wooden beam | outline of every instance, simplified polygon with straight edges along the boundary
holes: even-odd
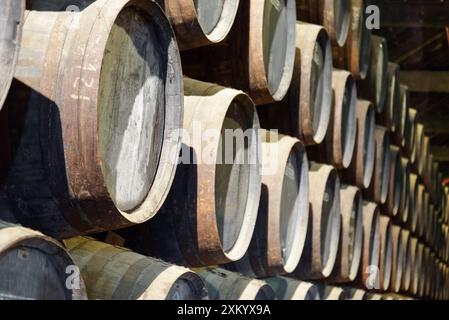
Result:
[[[431,146],[431,148],[430,150],[434,157],[434,160],[441,162],[449,162],[449,146]]]
[[[373,0],[372,3],[379,6],[381,18],[381,27],[405,27],[428,28],[443,28],[449,25],[449,7],[447,2],[439,1],[424,1],[408,2],[392,0]]]
[[[438,71],[437,72],[431,71],[400,71],[400,82],[403,84],[408,86],[411,92],[424,92],[445,93],[449,93],[449,72],[443,71],[442,72]],[[449,60],[449,53],[448,58]]]

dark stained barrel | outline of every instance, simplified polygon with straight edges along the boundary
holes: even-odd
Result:
[[[420,204],[419,198],[420,196],[419,183],[419,179],[416,174],[410,173],[409,184],[409,211],[408,218],[406,222],[406,226],[414,235],[417,229],[418,218],[421,209],[419,204]]]
[[[412,295],[418,295],[419,281],[420,268],[419,261],[419,256],[423,252],[419,253],[418,239],[412,236],[410,242],[410,266],[411,266],[410,270],[411,278],[409,292]]]
[[[181,50],[184,50],[220,42],[225,39],[232,27],[239,7],[239,0],[217,0],[213,1],[207,0],[157,0],[162,5],[170,20],[176,33],[177,39]]]
[[[283,277],[271,277],[264,280],[272,287],[276,294],[279,300],[319,300],[321,299],[319,291],[317,286],[313,283],[300,281],[289,278]]]
[[[378,114],[384,112],[387,100],[388,80],[388,49],[386,39],[384,38],[372,35],[371,40],[371,56],[366,79],[358,82],[359,96],[372,102]]]
[[[25,0],[4,0],[0,2],[0,75],[1,73],[0,82],[0,109],[1,109],[5,100],[14,75],[14,71],[18,56],[23,24],[23,16],[25,8]]]
[[[262,190],[255,230],[248,251],[244,257],[232,265],[232,269],[249,276],[260,277],[274,276],[280,274],[289,274],[295,270],[302,254],[307,233],[309,218],[309,176],[309,167],[305,148],[298,139],[267,132],[263,132],[261,155],[262,153]]]
[[[357,282],[363,287],[368,286],[371,290],[379,286],[378,279],[377,277],[372,277],[373,268],[379,269],[380,251],[380,219],[379,221],[380,212],[379,207],[374,203],[364,201],[363,206],[362,220],[363,226],[363,245],[361,261]]]
[[[379,218],[379,239],[380,243],[379,274],[379,279],[380,291],[387,291],[390,286],[391,279],[392,265],[393,260],[392,259],[393,250],[392,245],[392,230],[391,228],[392,224],[390,218],[386,216],[382,215]]]
[[[398,212],[396,218],[396,222],[402,225],[406,224],[409,214],[410,209],[409,205],[410,197],[410,168],[409,159],[401,157],[401,163],[402,189],[399,203]]]
[[[402,277],[400,289],[401,291],[406,292],[408,291],[410,287],[412,274],[411,271],[411,239],[409,230],[401,229],[401,238],[403,249],[402,267]]]
[[[319,284],[318,286],[320,294],[322,298],[322,300],[347,300],[348,298],[347,293],[344,288]]]
[[[271,286],[265,281],[246,277],[230,271],[218,268],[197,269],[198,274],[203,280],[209,293],[210,300],[276,300],[276,294]]]
[[[334,63],[338,68],[348,70],[352,73],[355,78],[359,80],[366,78],[370,63],[371,49],[371,31],[366,28],[366,21],[367,17],[365,8],[367,0],[351,0],[351,23],[349,29],[348,39],[343,47],[336,45],[333,46],[334,52]]]
[[[85,237],[78,237],[63,241],[80,270],[85,281],[89,299],[112,300],[200,300],[207,298],[207,292],[201,279],[193,272],[185,268],[171,265],[155,259],[137,254],[127,249],[113,246]]]
[[[375,116],[375,111],[370,101],[358,100],[357,103],[356,113],[357,125],[356,142],[355,153],[349,168],[343,171],[343,179],[349,184],[355,185],[362,189],[368,188],[371,182],[373,176],[375,164],[376,133]]]
[[[302,257],[297,269],[295,271],[295,275],[300,279],[306,280],[311,279],[323,279],[328,277],[331,273],[335,264],[337,254],[339,245],[341,228],[340,203],[340,181],[336,170],[331,166],[314,163],[312,163],[309,175],[310,187],[314,191],[309,193],[310,197],[311,222],[307,234],[306,242]]]
[[[279,129],[281,133],[297,137],[306,145],[313,145],[320,144],[324,139],[328,130],[332,107],[332,51],[326,30],[322,27],[303,23],[296,23],[296,57],[292,82],[286,97],[282,102],[257,108],[263,128],[270,129]]]
[[[323,25],[328,32],[331,39],[336,45],[343,46],[346,42],[348,36],[351,19],[351,0],[297,0],[297,20],[311,23],[319,25]]]
[[[383,113],[379,115],[379,122],[383,125],[393,133],[397,130],[399,120],[401,100],[399,78],[399,65],[389,62],[387,71],[388,79],[388,83],[387,96],[386,107]]]
[[[416,156],[413,158],[412,156],[411,162],[411,166],[412,172],[418,175],[422,175],[425,156],[424,151],[425,143],[424,126],[421,122],[417,122],[416,129],[415,148],[415,152]]]
[[[177,264],[198,267],[228,263],[241,259],[248,249],[255,227],[261,192],[260,157],[259,123],[254,105],[251,99],[243,92],[186,78],[184,82],[185,92],[184,113],[184,136],[181,163],[178,167],[173,187],[159,215],[147,223],[135,227],[133,231],[126,234],[127,241],[125,245],[140,253]]]
[[[390,174],[390,136],[388,130],[384,127],[380,126],[376,126],[376,145],[375,149],[374,172],[369,188],[364,191],[365,198],[380,205],[385,203],[387,199]]]
[[[362,300],[368,300],[368,296],[367,292],[361,289],[353,288],[349,287],[345,287],[344,290],[346,291],[348,298],[348,299],[353,300],[361,301]]]
[[[19,221],[58,238],[119,228],[148,220],[155,215],[164,201],[173,180],[181,143],[180,130],[183,118],[182,75],[178,49],[169,22],[158,5],[151,1],[113,1],[99,0],[79,13],[27,11],[22,40],[22,48],[15,76],[18,80],[12,88],[7,102],[14,111],[10,118],[11,137],[14,161],[6,179],[6,192],[16,207]]]
[[[258,106],[282,100],[285,96],[290,86],[295,61],[296,7],[295,0],[249,0],[240,2],[240,7],[237,14],[236,19],[227,39],[218,45],[202,47],[184,51],[182,55],[183,63],[183,70],[186,76],[200,80],[219,84],[228,87],[236,88],[247,92]],[[203,0],[203,3],[211,3],[211,1]]]
[[[38,232],[19,226],[0,221],[0,300],[83,300],[87,298],[83,280],[77,273],[72,259],[60,243]]]
[[[406,128],[405,137],[405,144],[403,148],[403,154],[410,159],[410,163],[411,165],[416,161],[417,153],[416,147],[417,143],[416,144],[417,134],[417,110],[410,107],[408,113],[409,124]]]
[[[360,191],[358,188],[350,186],[342,186],[340,194],[341,210],[341,218],[342,216],[340,243],[335,265],[331,275],[328,280],[330,283],[342,283],[354,281],[358,273],[360,265],[363,245],[362,204],[362,196]]]
[[[406,147],[406,141],[407,139],[406,134],[408,134],[408,128],[410,125],[409,111],[410,105],[410,98],[407,86],[400,85],[400,97],[399,101],[400,101],[398,112],[398,116],[399,118],[397,127],[393,134],[392,143],[402,148]]]

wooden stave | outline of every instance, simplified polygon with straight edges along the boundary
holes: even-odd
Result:
[[[403,247],[401,235],[401,227],[394,225],[392,227],[392,234],[393,256],[392,254],[393,259],[392,276],[389,291],[398,293],[402,282],[402,267],[403,251]]]
[[[390,154],[391,152],[390,161],[390,174],[389,183],[388,194],[386,202],[382,207],[384,213],[394,218],[398,215],[400,202],[400,198],[402,193],[403,185],[402,171],[400,151],[396,146],[390,146]]]
[[[378,121],[388,129],[394,134],[397,129],[398,125],[398,110],[400,102],[399,100],[400,96],[399,77],[399,65],[390,62],[387,69],[388,79],[388,83],[387,100],[386,107],[383,113],[378,116]]]
[[[379,272],[379,277],[380,291],[387,291],[390,286],[391,281],[392,263],[392,228],[391,230],[392,223],[389,217],[382,215],[379,217],[380,233],[380,249]]]
[[[403,250],[402,267],[401,265],[402,270],[402,274],[400,290],[404,292],[408,292],[411,282],[411,242],[410,233],[407,229],[402,229],[401,232],[401,237],[402,245],[405,250]]]

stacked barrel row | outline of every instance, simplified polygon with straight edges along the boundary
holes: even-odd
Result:
[[[429,153],[429,140],[410,105],[407,89],[398,83],[399,66],[389,63],[386,40],[372,35],[366,27],[366,4],[363,0],[329,1],[285,0],[247,1],[139,0],[55,1],[39,0],[30,2],[26,12],[21,1],[6,1],[7,28],[14,28],[5,55],[10,75],[17,60],[12,84],[1,111],[0,218],[4,221],[0,230],[0,298],[177,299],[326,299],[449,298],[448,191],[442,188],[438,166]],[[35,266],[46,260],[51,267],[35,276]],[[64,247],[49,237],[63,240]],[[3,88],[6,93],[11,76]]]

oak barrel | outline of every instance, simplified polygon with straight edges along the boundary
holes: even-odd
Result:
[[[406,135],[409,131],[407,129],[410,124],[409,112],[410,104],[410,99],[408,89],[408,87],[404,85],[400,85],[399,94],[400,94],[398,114],[398,120],[396,130],[393,132],[392,143],[402,148],[406,147],[406,142],[407,138]]]
[[[98,0],[81,12],[59,12],[27,11],[23,31],[22,48],[15,74],[16,80],[7,101],[12,110],[11,137],[14,159],[6,180],[6,191],[16,208],[18,221],[58,238],[115,229],[146,221],[155,215],[166,197],[174,177],[181,142],[180,131],[183,115],[182,86],[182,73],[177,45],[168,20],[158,5],[152,1],[138,0],[134,1],[124,0],[112,1]]]
[[[383,113],[379,115],[379,122],[390,130],[393,134],[397,129],[399,118],[400,110],[400,106],[401,102],[400,97],[399,68],[399,65],[390,62],[388,63],[387,72],[388,81],[387,98],[386,107]]]
[[[403,246],[401,228],[395,225],[392,225],[392,248],[393,246],[392,255],[392,275],[389,290],[391,292],[399,292],[402,283],[403,271],[403,262],[404,252],[405,248]]]
[[[384,213],[392,217],[397,217],[398,213],[404,186],[403,185],[404,181],[403,177],[402,164],[402,160],[399,148],[394,146],[390,146],[390,164],[389,162],[390,170],[389,183],[387,199],[385,203],[382,207]]]
[[[0,300],[83,300],[87,299],[83,280],[76,272],[75,263],[61,244],[49,237],[39,232],[19,226],[0,221]]]
[[[391,279],[392,265],[393,260],[392,257],[393,252],[392,243],[392,224],[390,218],[386,216],[382,215],[379,218],[379,234],[380,244],[379,273],[379,287],[380,291],[387,291],[390,286]]]
[[[270,278],[266,278],[265,280],[273,289],[280,300],[321,300],[320,294],[318,288],[315,284],[309,282],[305,282],[284,277],[272,277]]]
[[[411,263],[411,241],[410,232],[405,229],[401,229],[401,238],[403,250],[402,252],[403,256],[402,261],[402,266],[400,266],[402,269],[402,277],[400,289],[401,291],[406,292],[409,290],[411,282],[412,275],[411,270],[412,272]]]

